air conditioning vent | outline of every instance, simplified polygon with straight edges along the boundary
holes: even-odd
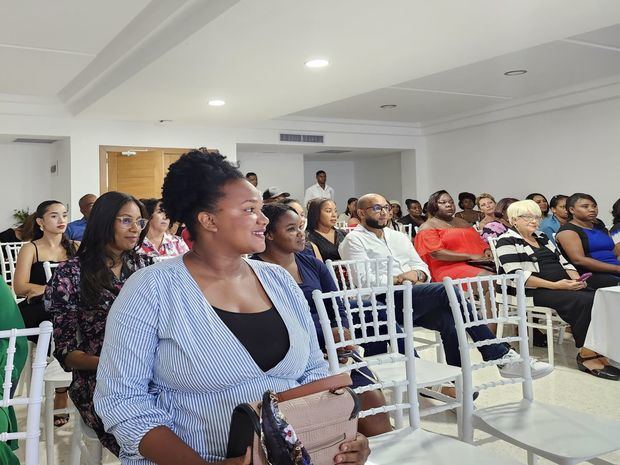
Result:
[[[321,154],[339,154],[351,152],[351,150],[343,150],[331,149],[329,150],[325,150],[316,152],[314,153]]]
[[[321,144],[324,143],[324,135],[292,134],[288,134],[280,133],[280,142],[294,142],[313,143],[317,143]]]
[[[49,139],[29,138],[17,138],[12,142],[17,143],[39,144],[51,144],[57,141],[59,139]]]

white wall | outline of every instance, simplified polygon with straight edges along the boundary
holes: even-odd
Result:
[[[327,176],[327,184],[334,188],[335,192],[335,201],[339,212],[343,212],[349,197],[356,196],[354,170],[355,162],[344,160],[304,160],[304,187],[306,188],[316,183],[316,172],[322,170],[326,172]]]
[[[443,188],[455,195],[464,190],[478,193],[485,191],[492,193],[497,198],[508,196],[522,198],[530,192],[541,192],[549,199],[552,195],[560,193],[570,195],[575,192],[586,192],[594,196],[599,205],[599,216],[608,224],[612,218],[609,212],[614,201],[620,197],[620,99],[610,99],[604,101],[433,135],[426,137],[426,147],[428,158],[428,192]]]
[[[50,167],[56,143],[50,145],[36,144],[0,144],[0,200],[0,231],[14,225],[14,219],[12,218],[13,210],[28,208],[33,213],[38,204],[52,197]]]
[[[355,185],[357,193],[357,197],[369,193],[376,193],[385,196],[388,200],[392,199],[397,200],[402,203],[402,191],[401,154],[393,154],[395,155],[381,156],[356,160],[354,172],[355,174]]]
[[[270,187],[279,187],[284,191],[290,193],[292,197],[303,201],[304,171],[303,153],[268,153],[240,152],[236,154],[242,173],[253,172],[257,173],[258,179],[258,186],[261,192]]]

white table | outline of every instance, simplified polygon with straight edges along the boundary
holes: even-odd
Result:
[[[592,312],[591,322],[586,336],[585,347],[604,355],[616,361],[620,361],[620,286],[612,286],[614,287],[601,288],[596,291]]]

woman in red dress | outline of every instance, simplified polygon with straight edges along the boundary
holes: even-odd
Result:
[[[494,274],[491,272],[478,266],[474,266],[474,262],[491,265],[493,264],[492,254],[487,243],[482,240],[478,232],[465,220],[454,216],[455,210],[455,203],[449,193],[443,189],[431,195],[428,202],[428,211],[431,216],[419,229],[414,242],[415,248],[419,255],[428,264],[431,273],[432,281],[441,282],[444,277],[450,277],[455,279]],[[485,299],[488,293],[485,288]]]

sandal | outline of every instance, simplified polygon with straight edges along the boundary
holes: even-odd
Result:
[[[594,356],[587,357],[583,357],[578,353],[576,358],[577,364],[579,370],[597,377],[605,379],[612,380],[616,381],[620,379],[620,370],[610,365],[606,365],[601,369],[591,369],[585,366],[583,362],[600,358],[605,358],[605,356],[598,354]]]
[[[69,422],[70,416],[69,414],[56,414],[58,415],[54,415],[54,426],[57,427],[61,427],[65,425]]]

